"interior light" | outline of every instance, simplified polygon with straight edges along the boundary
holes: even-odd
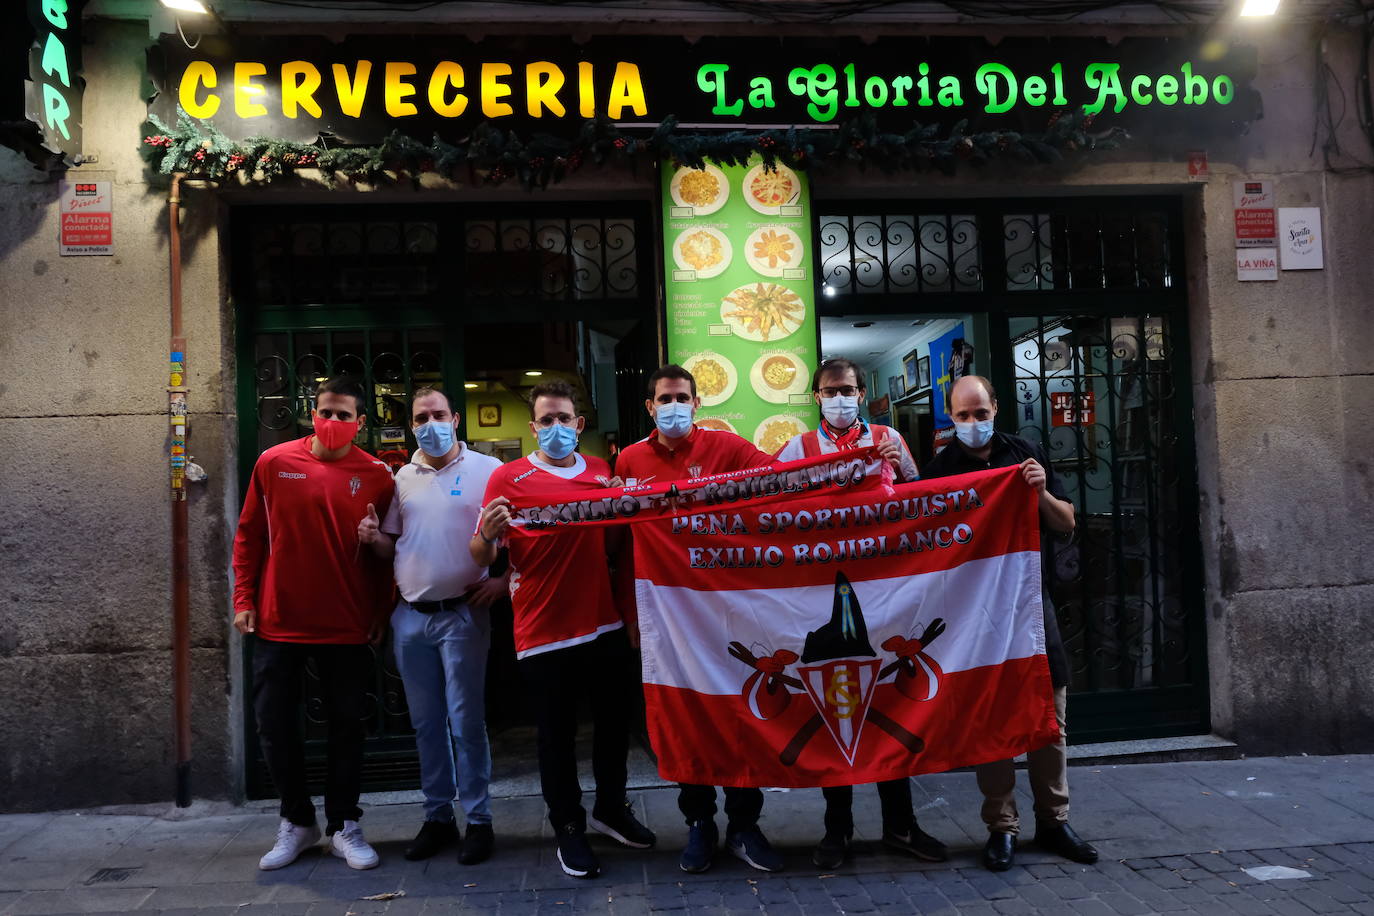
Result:
[[[167,8],[183,12],[198,14],[208,14],[209,10],[201,0],[160,0],[161,4]]]
[[[542,370],[527,370],[524,374],[529,377],[538,377],[543,375]]]
[[[1240,15],[1244,17],[1255,17],[1272,15],[1277,11],[1280,0],[1244,0]]]
[[[832,296],[836,295],[836,290],[828,285],[823,285],[823,291],[824,295],[828,296]]]
[[[469,390],[478,388],[479,384],[476,382],[464,382],[464,388]]]

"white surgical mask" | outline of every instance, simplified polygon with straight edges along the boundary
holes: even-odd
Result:
[[[995,422],[991,419],[979,421],[962,423],[957,421],[955,425],[957,438],[965,445],[970,448],[977,449],[981,448],[989,442],[993,434]]]
[[[683,438],[691,431],[693,410],[690,403],[675,402],[668,404],[660,404],[656,406],[655,417],[656,426],[664,435],[670,438]]]
[[[821,410],[826,421],[835,429],[846,429],[852,425],[858,416],[859,397],[855,396],[839,396],[821,399]]]

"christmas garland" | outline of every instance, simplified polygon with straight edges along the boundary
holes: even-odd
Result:
[[[1054,113],[1044,131],[1032,134],[1001,130],[965,133],[966,121],[960,121],[942,135],[938,124],[915,124],[906,133],[881,132],[872,116],[864,116],[828,129],[801,128],[708,132],[679,130],[675,118],[668,118],[650,133],[623,131],[602,118],[584,122],[573,139],[537,134],[525,139],[484,122],[455,144],[435,136],[428,144],[395,131],[376,146],[329,146],[322,140],[309,145],[265,137],[234,142],[207,120],[193,119],[180,109],[175,129],[150,115],[153,132],[142,141],[153,170],[164,175],[180,172],[194,179],[264,182],[305,169],[318,170],[330,183],[338,178],[371,183],[400,180],[418,182],[421,175],[430,172],[452,180],[498,184],[517,179],[526,189],[558,182],[588,164],[670,161],[677,166],[702,167],[708,160],[723,164],[741,164],[758,154],[769,169],[779,162],[795,169],[845,162],[876,166],[886,171],[934,169],[952,174],[959,162],[983,163],[1006,156],[1025,162],[1051,163],[1063,160],[1066,154],[1116,147],[1126,133],[1118,128],[1095,134],[1089,132],[1093,118],[1080,110]]]

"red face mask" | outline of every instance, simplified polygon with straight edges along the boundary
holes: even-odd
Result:
[[[314,434],[324,448],[331,451],[338,449],[352,441],[358,432],[359,424],[358,420],[350,421],[335,420],[316,416],[314,422]]]

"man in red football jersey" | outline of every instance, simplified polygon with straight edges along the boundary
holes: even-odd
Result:
[[[769,464],[773,459],[733,432],[697,427],[693,418],[700,404],[693,375],[679,365],[663,365],[649,377],[646,407],[657,427],[649,437],[626,447],[617,460],[616,472],[628,485],[688,479]],[[778,871],[784,863],[757,826],[763,803],[762,791],[757,788],[726,787],[724,808],[728,819],[726,837],[729,850],[754,868],[765,871]],[[720,839],[715,822],[716,794],[715,787],[681,784],[678,803],[689,827],[688,841],[679,863],[684,872],[699,873],[710,868]],[[629,549],[620,552],[617,568],[617,601],[623,616],[633,623],[636,616],[633,597],[634,575]]]
[[[392,602],[390,565],[359,547],[358,523],[371,509],[385,514],[394,493],[389,467],[352,444],[365,419],[365,393],[359,384],[344,377],[324,381],[316,391],[313,434],[269,448],[257,460],[240,517],[233,550],[235,628],[253,639],[253,704],[261,750],[282,800],[276,845],[258,863],[263,870],[285,867],[321,838],[306,778],[300,711],[305,664],[314,659],[329,729],[325,806],[332,851],[354,868],[374,868],[380,861],[358,827],[366,700],[373,659],[369,644],[381,638]]]
[[[588,879],[600,873],[599,863],[584,835],[587,824],[627,847],[650,848],[657,837],[635,818],[626,796],[630,696],[620,678],[629,649],[621,620],[612,598],[604,528],[590,527],[536,535],[508,534],[512,509],[606,487],[612,473],[604,460],[579,454],[575,449],[586,420],[577,414],[574,390],[564,381],[538,384],[531,392],[531,427],[540,448],[494,471],[487,484],[482,514],[469,548],[476,563],[483,567],[493,564],[503,543],[509,550],[516,655],[536,713],[541,787],[558,843],[557,857],[565,874]],[[584,690],[590,692],[594,719],[593,768],[597,789],[590,822],[582,805],[575,755],[578,701]]]

